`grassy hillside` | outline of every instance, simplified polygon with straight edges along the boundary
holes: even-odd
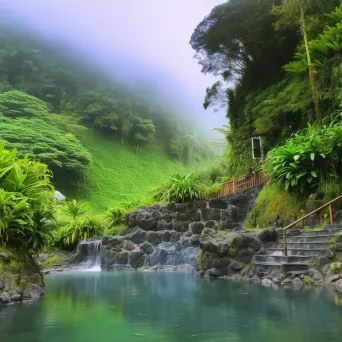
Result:
[[[84,185],[80,188],[76,197],[85,197],[89,202],[92,212],[97,213],[102,212],[110,206],[123,202],[144,198],[146,197],[151,189],[163,183],[172,173],[183,170],[184,166],[180,162],[172,161],[164,153],[157,151],[137,151],[133,148],[89,131],[82,140],[83,144],[93,156],[93,162],[87,170]],[[82,188],[87,189],[86,193],[82,194]]]

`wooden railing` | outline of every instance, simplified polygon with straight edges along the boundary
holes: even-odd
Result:
[[[316,209],[287,226],[283,229],[284,250],[284,256],[287,256],[287,240],[286,242],[287,234],[287,230],[293,227],[307,218],[316,213],[326,208],[329,208],[329,218],[330,224],[333,224],[333,213],[332,204],[342,199],[342,195],[340,195],[340,196],[331,201]]]
[[[230,194],[250,188],[254,187],[265,182],[265,177],[262,172],[262,170],[256,170],[256,171],[246,176],[234,179],[224,184],[221,190],[215,193],[211,194],[210,198],[218,198],[227,196]]]

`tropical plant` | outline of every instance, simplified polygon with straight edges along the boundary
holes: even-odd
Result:
[[[74,199],[70,201],[66,201],[63,208],[63,212],[68,215],[72,217],[73,220],[75,220],[79,217],[84,215],[88,210],[88,205],[86,202],[82,201],[78,201]]]
[[[111,208],[107,210],[106,215],[105,221],[108,225],[109,228],[115,227],[116,226],[121,225],[126,223],[126,217],[128,212],[126,208],[122,207],[117,207],[115,208]]]
[[[188,202],[197,199],[203,199],[205,196],[205,190],[204,188],[197,178],[195,178],[193,174],[185,174],[185,175],[177,173],[172,176],[169,182],[162,187],[157,190],[155,194],[155,198],[161,200],[172,202]]]

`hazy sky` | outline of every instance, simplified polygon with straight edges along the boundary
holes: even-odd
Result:
[[[213,77],[201,74],[201,68],[193,58],[194,52],[189,44],[190,37],[198,23],[208,14],[215,5],[225,2],[224,0],[69,0],[0,0],[0,3],[12,7],[40,33],[45,35],[49,39],[56,36],[72,43],[84,55],[107,72],[112,73],[130,81],[145,79],[149,83],[155,83],[160,92],[168,97],[172,103],[178,104],[192,115],[200,119],[208,129],[226,124],[224,109],[220,112],[205,111],[202,106],[206,88],[216,81]]]

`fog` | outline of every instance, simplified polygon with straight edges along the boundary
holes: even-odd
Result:
[[[125,83],[138,89],[147,89],[158,99],[167,99],[167,104],[178,107],[181,112],[191,117],[206,130],[226,124],[225,111],[204,110],[202,105],[205,94],[205,89],[217,80],[213,77],[201,74],[201,68],[193,57],[195,53],[189,43],[190,37],[198,23],[208,14],[214,6],[225,0],[61,0],[0,0],[1,5],[10,8],[16,16],[29,25],[50,42],[55,39],[62,40],[67,44],[71,43],[76,52],[80,53],[80,58],[89,60],[93,65]]]

